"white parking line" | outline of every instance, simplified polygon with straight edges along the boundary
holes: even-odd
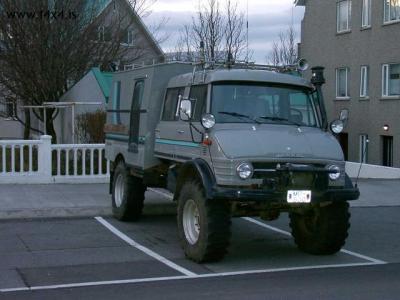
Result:
[[[270,230],[287,236],[291,236],[291,233],[272,226],[266,224],[260,221],[247,217],[245,217],[241,219],[243,219],[250,222]],[[356,257],[363,259],[376,264],[386,264],[387,262],[380,260],[364,255],[351,251],[345,249],[341,249],[340,252]],[[165,197],[171,200],[173,199],[173,194],[169,192],[165,192],[157,189],[149,188],[149,190]]]
[[[357,253],[348,250],[342,249],[341,252],[369,261],[362,263],[352,263],[338,264],[318,265],[268,269],[227,272],[203,274],[198,275],[178,265],[149,249],[139,244],[113,226],[101,217],[96,217],[95,219],[117,236],[132,246],[181,273],[185,275],[178,276],[158,277],[118,280],[89,282],[39,286],[0,289],[0,293],[6,293],[28,291],[49,290],[69,288],[90,287],[125,284],[145,283],[166,281],[222,277],[244,275],[271,273],[306,270],[329,269],[352,267],[359,267],[386,264],[386,262]],[[287,236],[292,235],[288,232],[266,224],[252,218],[241,218],[257,225]],[[151,189],[155,192],[170,198],[168,194],[160,191]]]
[[[307,266],[287,268],[280,268],[256,270],[238,271],[231,272],[213,273],[190,276],[181,276],[159,277],[121,280],[91,282],[77,283],[54,285],[40,286],[26,287],[14,288],[0,289],[0,292],[5,293],[27,291],[50,290],[67,288],[90,287],[110,285],[145,283],[165,281],[193,279],[212,278],[245,275],[251,275],[268,273],[272,273],[307,270],[332,269],[350,267],[370,266],[377,265],[377,263],[369,262],[371,263],[354,263],[330,265],[323,265]]]
[[[260,221],[256,220],[252,218],[247,217],[243,217],[242,219],[260,226],[276,232],[279,233],[289,236],[291,236],[291,233],[288,232],[277,228],[266,224]]]
[[[139,244],[125,234],[120,231],[101,217],[95,217],[96,220],[117,236],[123,240],[130,245],[150,256],[164,264],[177,271],[187,276],[195,276],[198,275],[178,265],[164,257],[158,254],[146,247]]]
[[[272,226],[266,224],[260,221],[247,217],[243,217],[242,219],[257,225],[268,229],[291,237],[291,233]],[[340,252],[366,260],[374,264],[386,264],[387,262],[380,260],[364,255],[351,251],[345,249],[341,249]]]
[[[166,198],[170,200],[173,200],[173,194],[169,192],[165,192],[158,189],[150,188],[148,188],[148,190],[158,194],[165,197]]]

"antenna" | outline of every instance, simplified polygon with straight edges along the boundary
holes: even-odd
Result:
[[[358,182],[362,166],[364,162],[366,153],[367,151],[368,146],[367,146],[369,142],[369,140],[367,137],[366,142],[366,146],[363,153],[362,154],[361,161],[357,176],[355,184],[356,189],[358,186]]]
[[[249,0],[247,0],[247,13],[246,30],[246,41],[247,45],[246,48],[247,46],[246,53],[246,63],[250,62],[249,61]]]

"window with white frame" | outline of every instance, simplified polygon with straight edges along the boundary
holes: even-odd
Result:
[[[369,141],[368,139],[368,135],[364,134],[361,134],[359,137],[359,162],[366,163],[367,163],[368,159],[368,145]]]
[[[349,96],[348,90],[348,86],[349,68],[344,67],[346,68],[340,68],[336,69],[336,98],[348,98]]]
[[[133,45],[134,39],[134,30],[128,30],[127,33],[127,38],[126,43],[129,45]]]
[[[14,119],[16,116],[16,108],[15,103],[16,102],[4,99],[2,100],[4,101],[0,101],[0,116],[9,119]]]
[[[386,97],[395,96],[400,96],[400,63],[398,64],[384,64],[382,67],[382,96]]]
[[[101,42],[105,41],[105,27],[103,26],[99,26],[98,29],[98,41],[102,41]]]
[[[363,28],[372,26],[371,25],[371,1],[373,0],[363,0],[362,15],[362,26]]]
[[[339,1],[337,4],[337,32],[343,32],[347,31],[351,29],[351,6],[352,2],[351,0],[348,0],[344,1]]]
[[[397,21],[400,21],[400,0],[384,0],[385,4],[384,13],[384,21],[385,23]]]
[[[361,66],[361,70],[360,87],[360,96],[361,98],[365,98],[369,96],[369,67],[367,66]]]

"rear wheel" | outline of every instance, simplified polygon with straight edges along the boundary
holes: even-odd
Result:
[[[303,214],[294,213],[290,213],[290,225],[295,242],[300,249],[307,253],[319,255],[324,255],[333,254],[339,251],[345,243],[350,225],[349,220],[350,219],[349,206],[347,202],[337,202],[326,206],[313,208]]]
[[[114,217],[119,220],[126,221],[133,221],[138,219],[141,215],[143,207],[144,198],[144,194],[146,189],[142,182],[142,179],[132,176],[130,176],[123,162],[119,162],[114,172],[112,190],[112,209]]]
[[[227,251],[229,245],[231,233],[230,230],[231,220],[229,208],[226,203],[213,200],[209,200],[204,196],[204,192],[200,184],[196,182],[187,182],[182,187],[178,201],[178,230],[182,246],[186,256],[196,262],[204,262],[217,261],[223,258]]]

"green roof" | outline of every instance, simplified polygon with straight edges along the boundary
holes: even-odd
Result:
[[[92,71],[104,95],[107,103],[109,99],[112,81],[113,74],[111,73],[105,72],[101,72],[99,68],[95,67],[97,68],[92,68],[91,72]]]

